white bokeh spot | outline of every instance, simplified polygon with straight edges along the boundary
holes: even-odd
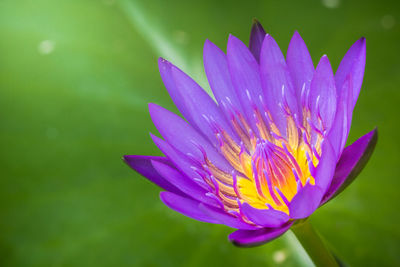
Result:
[[[282,263],[286,260],[287,256],[287,254],[282,250],[277,250],[279,251],[275,251],[273,255],[273,261],[278,264]]]
[[[384,15],[381,20],[381,26],[385,29],[390,29],[394,27],[396,21],[395,20],[394,16],[393,16],[389,14],[385,15]]]
[[[43,41],[39,43],[38,48],[39,53],[43,55],[47,55],[53,52],[55,48],[55,42],[50,40],[43,40]]]
[[[322,0],[322,4],[327,8],[337,8],[339,6],[340,2],[340,0]]]

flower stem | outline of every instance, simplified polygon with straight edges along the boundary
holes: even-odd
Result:
[[[339,265],[337,261],[331,252],[327,247],[323,241],[320,236],[308,221],[308,219],[295,225],[291,228],[294,233],[299,241],[302,245],[316,266],[333,267],[333,266],[338,267]]]

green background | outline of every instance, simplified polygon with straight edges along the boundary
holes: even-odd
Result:
[[[225,50],[228,34],[232,33],[247,42],[253,16],[258,18],[285,52],[294,30],[298,30],[306,42],[315,64],[324,53],[328,55],[335,70],[349,46],[361,36],[367,37],[367,63],[363,87],[354,115],[350,141],[378,126],[380,136],[376,150],[367,167],[353,184],[332,202],[318,210],[310,219],[338,255],[352,266],[400,266],[399,194],[400,184],[399,166],[400,36],[400,1],[353,1],[335,0],[313,1],[199,1],[35,0],[0,0],[0,178],[0,266],[250,266],[263,265],[306,266],[310,264],[291,232],[271,243],[254,249],[238,249],[227,241],[228,227],[197,222],[168,209],[158,200],[159,189],[129,169],[121,160],[123,154],[160,154],[150,140],[148,131],[156,132],[147,111],[147,102],[154,102],[176,111],[159,77],[156,59],[162,56],[174,62],[205,85],[202,67],[202,47],[206,37]]]

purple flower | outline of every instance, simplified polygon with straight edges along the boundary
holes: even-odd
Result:
[[[125,161],[135,170],[165,190],[160,195],[162,201],[170,208],[194,219],[211,223],[224,224],[237,230],[228,237],[235,245],[250,246],[267,242],[286,232],[297,220],[307,218],[319,207],[343,190],[358,174],[367,162],[377,141],[376,129],[363,136],[351,145],[345,148],[354,109],[360,90],[364,72],[366,53],[365,38],[360,38],[347,52],[334,76],[327,55],[322,56],[315,69],[306,45],[296,31],[289,44],[286,60],[274,39],[266,33],[259,22],[254,22],[248,47],[233,35],[229,36],[226,54],[207,39],[204,46],[204,68],[216,102],[192,79],[171,63],[163,59],[158,60],[162,79],[174,102],[186,120],[155,104],[148,104],[152,120],[164,139],[151,135],[154,142],[166,157],[131,155],[124,156]]]

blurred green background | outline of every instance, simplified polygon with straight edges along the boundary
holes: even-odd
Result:
[[[354,116],[350,142],[378,125],[380,135],[376,151],[365,170],[351,186],[332,202],[317,211],[311,218],[312,223],[323,235],[337,254],[352,266],[400,266],[399,196],[400,182],[399,167],[400,35],[400,4],[397,0],[365,1],[326,0],[322,1],[186,1],[153,0],[149,1],[87,0],[0,0],[0,137],[1,143],[0,214],[0,266],[276,266],[308,266],[310,262],[290,232],[272,243],[253,249],[238,249],[227,241],[228,227],[206,224],[189,219],[168,209],[159,201],[157,188],[125,166],[121,159],[124,154],[160,154],[150,140],[149,131],[156,133],[147,110],[147,102],[155,102],[176,111],[159,77],[156,59],[162,56],[176,63],[207,88],[202,67],[202,47],[206,37],[225,50],[228,34],[232,33],[247,42],[253,16],[258,18],[285,52],[294,30],[298,30],[306,42],[315,63],[326,52],[335,70],[349,46],[361,36],[367,37],[367,64],[363,87]]]

